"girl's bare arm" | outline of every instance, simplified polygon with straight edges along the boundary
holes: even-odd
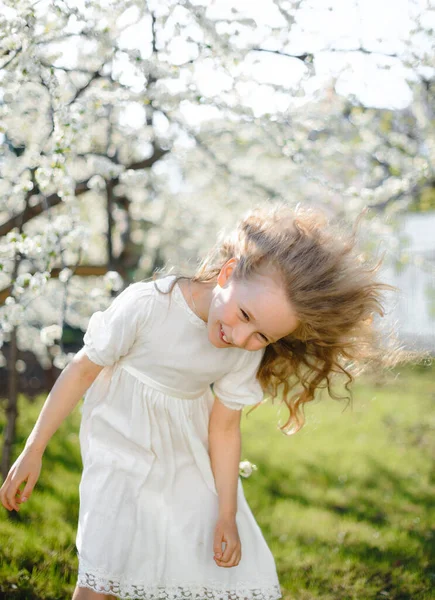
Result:
[[[43,454],[49,441],[65,418],[70,414],[84,394],[104,367],[93,363],[87,356],[82,348],[76,355],[71,362],[60,374],[46,400],[34,427],[25,444],[25,448]]]
[[[237,509],[237,489],[239,474],[239,467],[241,451],[241,435],[240,430],[241,410],[235,410],[225,407],[216,396],[210,416],[209,427],[209,451],[213,473],[219,498],[219,515],[224,516],[235,516]]]
[[[61,372],[43,406],[34,427],[27,440],[24,449],[11,468],[0,490],[0,502],[9,510],[19,510],[19,504],[24,498],[28,498],[33,490],[41,470],[42,456],[49,441],[62,422],[71,412],[104,367],[91,362],[82,349],[76,355],[69,365]],[[18,489],[23,481],[28,481],[19,500],[15,497],[21,493]]]
[[[241,434],[240,430],[241,410],[234,410],[227,407],[216,398],[210,415],[209,430],[209,451],[212,469],[218,495],[219,513],[214,532],[213,547],[215,564],[220,567],[230,568],[238,565],[241,558],[241,543],[236,522],[237,504],[237,491],[241,450]],[[221,549],[225,542],[225,550]]]

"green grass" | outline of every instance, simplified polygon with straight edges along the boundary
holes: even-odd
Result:
[[[265,405],[242,418],[243,442],[242,459],[255,463],[259,469],[243,482],[246,497],[276,560],[283,595],[286,600],[427,600],[435,598],[434,530],[435,448],[435,368],[414,367],[395,372],[382,382],[367,378],[354,386],[354,407],[344,410],[345,403],[323,398],[307,407],[305,428],[294,436],[286,437],[277,430],[278,421],[284,424],[288,416],[285,407]],[[77,408],[53,437],[44,455],[41,475],[30,501],[17,513],[10,513],[0,506],[0,599],[50,600],[71,598],[76,579],[77,567],[75,541],[78,513],[78,489],[81,467],[78,433],[80,413]],[[19,454],[40,410],[44,397],[32,404],[20,397],[20,413],[14,459]],[[0,432],[4,424],[3,413],[0,417]]]

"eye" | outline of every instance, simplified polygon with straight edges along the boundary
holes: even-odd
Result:
[[[267,343],[269,343],[269,340],[263,334],[259,334],[259,337],[264,341]],[[244,318],[249,321],[249,317],[246,312],[242,309],[240,309],[242,314],[243,314]]]

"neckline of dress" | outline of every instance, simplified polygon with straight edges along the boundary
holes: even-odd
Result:
[[[208,324],[204,321],[192,310],[187,302],[177,281],[173,288],[173,294],[176,301],[181,307],[185,309],[189,317],[190,322],[197,326],[201,328],[206,328]]]

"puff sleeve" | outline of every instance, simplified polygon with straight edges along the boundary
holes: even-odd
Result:
[[[213,392],[226,407],[236,410],[241,410],[244,406],[257,404],[263,400],[263,391],[256,377],[256,375],[264,353],[264,349],[257,351],[244,351],[241,360],[237,362],[237,366],[235,370],[227,373],[213,383]]]
[[[140,332],[149,322],[152,306],[153,295],[152,288],[144,281],[131,284],[117,296],[106,310],[94,312],[89,321],[83,340],[85,353],[91,361],[101,366],[112,366],[116,361],[129,352]]]

